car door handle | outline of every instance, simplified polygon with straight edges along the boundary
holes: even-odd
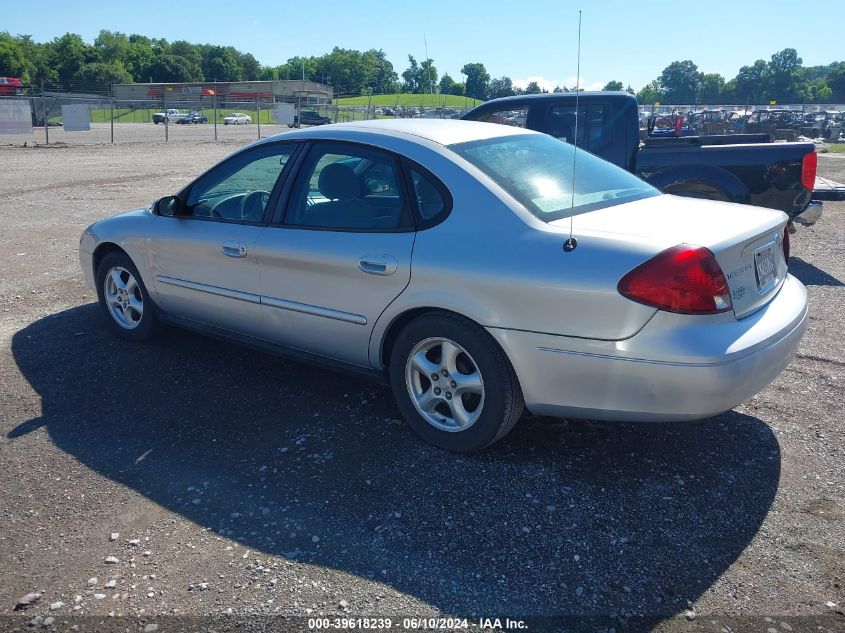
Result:
[[[222,243],[220,249],[223,254],[231,257],[242,258],[247,256],[247,248],[245,244],[235,241],[227,241]]]
[[[358,264],[359,269],[364,272],[370,274],[385,276],[395,273],[398,268],[398,260],[394,257],[390,255],[363,255]]]

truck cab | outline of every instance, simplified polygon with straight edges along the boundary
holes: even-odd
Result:
[[[641,142],[637,100],[627,92],[581,92],[515,96],[491,100],[466,113],[462,119],[494,122],[523,127],[548,134],[584,149],[637,175],[666,193],[754,205],[782,210],[795,220],[807,210],[813,193],[816,167],[815,146],[811,143],[773,143],[770,134],[685,135],[667,134],[660,138],[647,138]]]

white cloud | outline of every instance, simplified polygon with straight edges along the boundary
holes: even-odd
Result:
[[[571,89],[575,88],[577,81],[577,77],[573,75],[562,80],[558,79],[548,79],[542,76],[530,76],[525,78],[513,80],[513,85],[524,90],[530,82],[536,82],[541,88],[551,92],[558,86],[565,86]],[[592,91],[601,90],[606,82],[598,82],[586,83],[582,76],[580,85],[583,90]]]

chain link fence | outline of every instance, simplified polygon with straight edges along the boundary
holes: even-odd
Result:
[[[94,81],[65,87],[44,85],[32,86],[0,86],[0,144],[93,144],[197,140],[247,142],[298,127],[374,119],[409,118],[458,118],[474,106],[474,100],[448,98],[444,95],[420,95],[402,94],[330,99],[310,92],[282,98],[253,83],[221,93],[217,84],[178,85],[158,84],[134,84],[129,91]],[[730,105],[706,106],[656,104],[640,106],[641,135],[648,135],[647,125],[673,133],[678,126],[682,134],[726,134],[765,130],[781,140],[831,135],[836,139],[845,128],[845,104]],[[129,94],[146,98],[126,98]],[[678,115],[684,117],[679,126]]]
[[[331,123],[394,118],[458,118],[472,107],[473,100],[467,99],[463,107],[447,107],[445,97],[441,105],[429,105],[438,98],[420,98],[420,105],[410,105],[417,95],[385,95],[354,98],[354,105],[343,104],[343,97],[332,100],[309,94],[280,99],[275,95],[256,89],[252,95],[243,91],[218,95],[211,84],[186,93],[163,83],[146,91],[147,98],[122,98],[126,93],[107,85],[90,83],[74,86],[69,90],[56,86],[21,86],[0,94],[0,144],[85,144],[203,140],[235,140],[244,142],[276,134],[294,128]]]

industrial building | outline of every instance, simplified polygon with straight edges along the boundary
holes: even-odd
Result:
[[[331,86],[304,80],[276,80],[268,81],[211,82],[191,83],[146,83],[118,84],[114,86],[115,107],[156,107],[165,102],[175,108],[210,107],[213,103],[222,108],[258,101],[262,104],[283,102],[307,105],[329,104],[333,98],[333,90]]]

